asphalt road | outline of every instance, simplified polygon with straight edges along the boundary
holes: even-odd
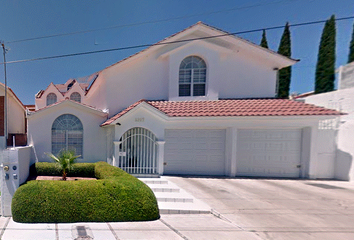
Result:
[[[192,177],[167,177],[173,182],[212,207],[215,211],[210,223],[205,219],[204,224],[211,226],[203,231],[209,231],[209,239],[322,239],[342,239],[354,239],[354,183],[339,181],[289,180],[267,179],[196,178]],[[194,232],[192,223],[184,228],[175,223],[175,228],[188,239],[206,239],[202,229],[196,227]],[[219,215],[218,221],[219,227],[215,227],[212,223]],[[168,222],[171,216],[162,217]]]

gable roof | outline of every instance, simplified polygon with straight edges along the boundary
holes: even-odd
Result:
[[[14,98],[23,109],[25,110],[25,106],[24,105],[14,92],[11,88],[7,86],[7,89],[10,91],[8,91]],[[0,82],[0,86],[5,90],[5,84],[4,84]]]
[[[73,106],[77,106],[82,108],[83,109],[89,110],[95,112],[96,114],[107,115],[107,113],[103,111],[92,106],[74,101],[67,98],[62,100],[34,111],[30,111],[28,114],[28,115],[32,115],[57,106],[65,104],[69,104]]]
[[[270,49],[265,48],[258,45],[250,41],[237,36],[233,34],[215,27],[200,21],[182,30],[163,39],[138,52],[123,59],[109,66],[102,70],[100,71],[102,71],[109,68],[119,64],[128,60],[134,58],[143,53],[149,52],[152,49],[156,47],[176,42],[187,42],[195,40],[199,40],[199,38],[193,39],[185,39],[181,40],[171,41],[168,42],[168,40],[173,40],[179,35],[191,29],[198,27],[198,26],[205,27],[213,31],[215,31],[216,35],[205,37],[200,38],[204,39],[220,37],[224,37],[228,36],[232,38],[236,39],[262,51],[264,51],[277,56],[281,58],[289,60],[295,62],[299,61],[299,60],[286,57]]]
[[[34,96],[37,98],[41,98],[44,92],[46,92],[48,88],[52,85],[58,90],[58,92],[64,96],[65,96],[66,93],[70,91],[70,90],[74,85],[78,84],[83,91],[85,95],[86,95],[94,81],[96,80],[99,74],[98,72],[95,73],[88,76],[82,77],[75,79],[71,79],[67,80],[64,84],[56,84],[50,83],[46,89],[45,90],[41,90]]]
[[[141,100],[133,104],[106,121],[101,126],[109,125],[139,105],[144,102],[150,105],[164,114],[169,117],[239,117],[260,116],[258,117],[267,116],[303,116],[326,115],[343,115],[344,113],[329,109],[301,102],[284,99],[226,99],[222,100],[184,101],[153,101]]]

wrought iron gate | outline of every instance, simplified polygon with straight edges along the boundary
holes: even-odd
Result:
[[[119,167],[125,171],[131,174],[140,175],[149,174],[157,174],[157,159],[158,155],[157,151],[158,149],[156,136],[150,131],[144,128],[139,127],[133,128],[124,133],[120,140],[119,153]]]

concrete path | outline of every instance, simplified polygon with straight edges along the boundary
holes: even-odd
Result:
[[[21,224],[13,222],[11,218],[0,217],[1,239],[8,240],[33,239],[37,240],[46,239],[100,239],[104,240],[117,239],[218,239],[226,240],[231,239],[297,239],[339,239],[343,240],[354,239],[354,183],[334,181],[284,180],[256,179],[198,178],[179,177],[166,177],[171,181],[207,204],[214,210],[208,214],[162,214],[158,221],[144,222],[112,223],[41,224]]]

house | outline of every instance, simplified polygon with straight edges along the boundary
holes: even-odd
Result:
[[[344,180],[354,181],[354,166],[353,162],[354,150],[353,146],[354,138],[354,63],[349,63],[349,64],[339,67],[338,72],[339,79],[338,80],[339,89],[334,91],[318,94],[303,94],[299,96],[301,100],[307,103],[347,113],[335,119],[321,121],[319,122],[318,139],[317,145],[319,158],[322,159],[323,168],[327,170],[324,176]]]
[[[7,109],[5,109],[5,85],[0,82],[0,149],[4,149],[8,146],[13,146],[13,140],[15,140],[15,145],[20,146],[24,146],[27,144],[26,137],[27,137],[26,132],[26,112],[25,114],[26,109],[20,100],[12,90],[11,88],[7,87]],[[7,121],[5,125],[5,118],[6,113],[7,111]],[[6,133],[8,141],[6,143],[6,137],[5,139]]]
[[[189,174],[196,175],[256,176],[273,177],[316,178],[321,175],[321,161],[317,153],[317,134],[319,121],[336,118],[340,112],[299,102],[274,98],[277,86],[277,70],[294,64],[298,61],[288,58],[238,37],[200,22],[98,72],[83,80],[72,79],[61,85],[50,84],[47,89],[39,92],[36,96],[36,110],[28,115],[28,138],[36,153],[37,161],[48,161],[46,152],[58,153],[62,149],[73,149],[82,156],[82,161],[91,162],[104,160],[135,175]]]

